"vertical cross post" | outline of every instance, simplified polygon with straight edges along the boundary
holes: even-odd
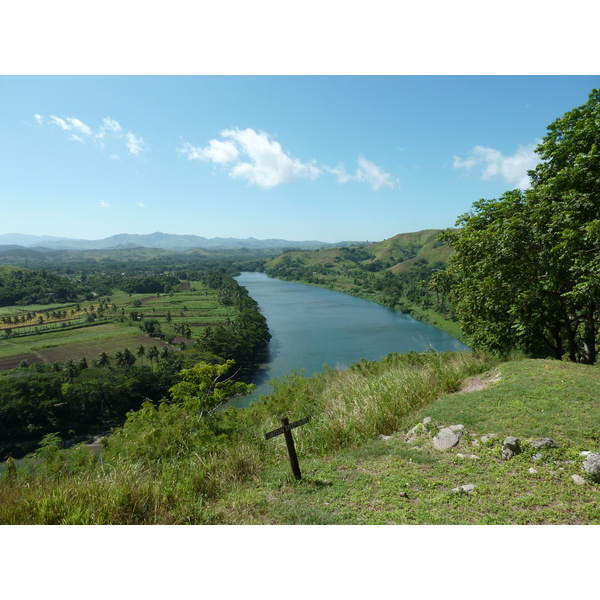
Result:
[[[291,430],[304,424],[310,420],[308,416],[289,424],[288,417],[282,417],[281,420],[282,426],[279,428],[264,434],[267,440],[273,437],[283,434],[285,438],[288,456],[294,477],[298,480],[301,480],[301,475]]]
[[[301,474],[298,461],[291,430],[287,429],[288,424],[289,426],[289,421],[287,417],[283,417],[281,420],[282,427],[286,428],[284,432],[284,436],[286,444],[288,456],[290,461],[291,468],[294,476],[297,480],[301,480]]]

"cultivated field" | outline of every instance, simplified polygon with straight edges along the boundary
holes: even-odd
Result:
[[[128,347],[133,353],[141,345],[162,347],[170,344],[189,343],[201,334],[200,328],[216,325],[234,316],[234,310],[219,303],[217,291],[209,288],[200,282],[183,282],[179,292],[171,294],[129,294],[118,291],[107,297],[79,303],[0,307],[0,370],[16,368],[25,359],[29,364],[37,362],[47,363],[62,362],[72,359],[77,361],[85,357],[88,362],[97,358],[102,351],[111,356]],[[163,335],[154,337],[140,329],[147,321],[155,321]]]

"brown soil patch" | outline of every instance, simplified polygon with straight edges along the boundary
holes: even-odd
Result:
[[[502,378],[502,373],[497,369],[493,369],[492,371],[479,375],[468,378],[463,382],[458,392],[461,393],[467,393],[482,390],[492,383],[499,382]]]

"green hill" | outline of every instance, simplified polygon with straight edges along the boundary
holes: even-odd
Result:
[[[428,290],[427,283],[434,273],[445,268],[453,250],[438,239],[441,230],[430,229],[411,233],[403,233],[377,243],[339,248],[330,248],[311,251],[290,251],[282,254],[264,264],[264,271],[272,277],[316,285],[354,295],[398,309],[441,329],[458,339],[462,339],[462,334],[454,318],[452,309],[444,295]]]

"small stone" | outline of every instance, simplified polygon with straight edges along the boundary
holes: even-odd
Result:
[[[386,441],[391,439],[391,436],[380,434],[379,437],[379,439]]]
[[[430,417],[425,417],[422,422],[423,425],[425,425],[431,422],[432,420],[432,418]]]
[[[590,451],[582,451],[580,454],[580,456],[583,456],[586,457],[593,453]]]
[[[508,436],[504,441],[502,449],[502,458],[505,460],[509,460],[514,456],[521,453],[521,447],[520,449],[519,439],[513,436]]]
[[[438,450],[446,450],[451,448],[455,446],[459,443],[460,439],[460,435],[454,432],[448,428],[443,428],[433,439],[433,447]]]
[[[449,426],[449,429],[454,432],[464,430],[464,425],[460,424],[456,424],[458,425],[453,425]]]
[[[531,467],[530,467],[528,471],[531,474],[536,474],[538,472],[535,468]]]
[[[587,473],[591,475],[594,480],[600,482],[600,454],[596,453],[590,453],[586,458],[583,464],[583,468]]]
[[[468,457],[466,455],[461,453],[457,453],[456,456],[460,458],[464,458]]]
[[[475,488],[476,487],[472,484],[467,484],[453,489],[452,491],[456,493],[463,493],[470,494]]]
[[[497,437],[497,434],[494,433],[490,434],[482,435],[480,439],[482,443],[486,443],[488,441]]]
[[[408,497],[407,492],[403,491],[399,493],[399,497],[406,498]]]
[[[542,459],[543,457],[544,456],[540,453],[536,453],[536,454],[532,456],[532,460],[537,461]]]
[[[530,444],[536,449],[540,449],[546,447],[554,448],[558,448],[558,444],[554,440],[550,438],[538,438]]]
[[[405,441],[410,444],[410,443],[414,443],[417,438],[418,434],[423,430],[423,426],[422,424],[418,424],[412,428],[406,435],[405,437]]]
[[[585,479],[579,475],[578,474],[574,474],[570,476],[574,482],[575,483],[579,485],[583,485],[585,483]]]

